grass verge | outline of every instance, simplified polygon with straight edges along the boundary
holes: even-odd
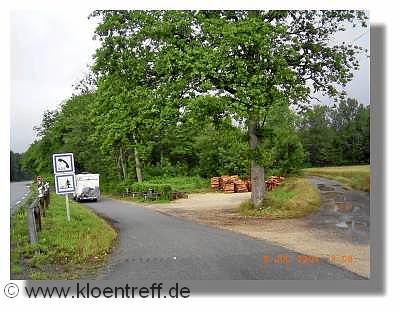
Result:
[[[239,208],[239,213],[243,215],[261,217],[273,219],[285,219],[302,217],[318,210],[320,205],[320,194],[306,178],[291,177],[286,179],[283,184],[272,191],[267,193],[267,197],[263,204],[263,208],[256,209],[250,200],[243,202]]]
[[[110,251],[118,233],[103,219],[99,217],[92,211],[73,201],[70,201],[70,215],[71,221],[67,223],[64,197],[51,193],[51,204],[42,220],[42,230],[38,235],[39,242],[35,246],[29,243],[26,208],[22,208],[11,218],[11,278],[16,279],[32,279],[36,280],[43,279],[76,279],[93,274],[103,265],[106,257]],[[32,199],[28,199],[27,204],[31,203]]]
[[[302,170],[305,175],[313,176],[317,176],[335,180],[343,184],[346,188],[352,189],[369,192],[370,190],[370,165],[359,165],[357,166],[347,166],[335,167],[307,168]]]

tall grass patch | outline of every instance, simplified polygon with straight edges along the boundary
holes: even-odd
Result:
[[[347,187],[352,189],[370,192],[370,165],[359,165],[357,166],[352,166],[330,167],[307,168],[302,170],[305,175],[316,176],[322,177],[338,181]]]
[[[176,191],[193,193],[198,192],[205,192],[210,191],[210,181],[201,177],[197,176],[177,176],[175,177],[152,177],[149,181],[153,183],[166,184],[171,186],[172,191]]]
[[[239,208],[239,212],[243,215],[262,217],[273,219],[282,219],[302,217],[319,210],[320,202],[320,194],[307,179],[295,177],[290,177],[285,179],[284,183],[271,192],[267,192],[267,195],[262,207],[256,209],[250,200],[243,202]]]

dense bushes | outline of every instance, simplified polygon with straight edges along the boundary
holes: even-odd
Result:
[[[129,182],[122,182],[117,185],[116,189],[117,189],[118,193],[121,193],[126,191],[135,192],[146,192],[151,191],[155,192],[160,193],[160,199],[163,200],[171,200],[172,196],[172,188],[170,185],[166,184],[162,184],[149,182],[145,182],[139,183],[137,182],[129,184]],[[111,192],[115,192],[115,189],[111,191]]]
[[[135,183],[131,184],[129,188],[133,192],[147,192],[152,190],[154,192],[160,193],[160,199],[163,200],[171,200],[172,194],[172,188],[170,185],[166,184],[160,184],[148,182],[144,182],[140,183]]]
[[[175,177],[167,177],[151,178],[149,182],[159,184],[166,184],[171,185],[172,191],[191,192],[191,193],[196,192],[202,192],[210,190],[210,183],[209,179],[205,179],[201,177],[197,176],[188,177],[182,176]]]
[[[160,199],[165,200],[171,200],[172,192],[202,192],[209,191],[210,187],[209,180],[197,176],[193,177],[156,177],[152,178],[148,181],[140,183],[136,182],[120,182],[112,189],[108,192],[121,193],[127,190],[131,192],[148,192],[150,189],[161,194]]]

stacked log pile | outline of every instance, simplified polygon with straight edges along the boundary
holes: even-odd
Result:
[[[234,193],[235,191],[235,184],[232,182],[227,182],[223,188],[224,193]]]
[[[284,177],[276,176],[270,176],[267,181],[265,181],[267,191],[271,191],[281,184],[284,180],[285,179]]]
[[[231,176],[227,176],[215,177],[211,178],[211,187],[216,190],[221,189],[226,193],[235,193],[248,192],[248,186],[246,182],[246,181],[241,180],[239,176],[238,175],[235,175]]]
[[[248,189],[245,182],[241,180],[238,181],[234,183],[235,187],[235,192],[240,193],[244,192],[248,192]]]
[[[224,193],[234,193],[234,180],[236,176],[221,176],[221,182],[220,180],[221,186],[222,190],[223,188]]]
[[[244,181],[246,186],[246,187],[249,193],[250,191],[251,193],[251,187],[252,185],[250,180],[246,180]]]
[[[211,177],[211,187],[215,190],[222,190],[226,193],[234,193],[251,192],[251,180],[241,180],[237,175],[231,176]],[[278,186],[284,181],[285,177],[275,176],[270,176],[265,183],[267,191],[270,191],[274,189]]]
[[[220,179],[220,188],[222,188],[223,189],[227,183],[232,183],[231,178],[230,176],[221,176]]]
[[[212,177],[211,180],[211,186],[212,188],[217,190],[218,189],[220,188],[220,177]]]

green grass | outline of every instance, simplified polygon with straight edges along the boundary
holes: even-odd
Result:
[[[11,278],[16,279],[25,279],[25,270],[26,268],[24,258],[24,253],[30,252],[28,233],[27,220],[26,207],[30,205],[33,199],[31,194],[26,201],[11,218],[10,239],[11,240],[10,247],[10,268]]]
[[[211,191],[210,184],[210,180],[206,179],[196,176],[197,177],[179,176],[177,177],[153,177],[147,181],[154,183],[166,184],[171,185],[172,191],[176,191],[192,193],[207,192]]]
[[[335,167],[307,168],[302,170],[304,175],[317,176],[335,180],[341,183],[346,187],[350,189],[365,191],[370,191],[370,165],[360,165],[356,166],[347,166]]]
[[[50,207],[42,219],[42,230],[38,235],[39,242],[35,245],[29,245],[26,214],[26,208],[21,208],[12,219],[11,240],[12,247],[11,258],[11,271],[15,278],[48,279],[77,279],[83,274],[88,274],[93,272],[104,263],[104,260],[111,249],[117,233],[106,221],[99,217],[90,210],[71,200],[70,205],[70,222],[66,220],[65,197],[52,193]]]
[[[262,208],[256,209],[250,200],[243,202],[239,208],[239,213],[243,215],[268,218],[273,219],[280,219],[297,218],[302,217],[319,210],[320,202],[320,197],[319,193],[307,179],[295,177],[292,177],[285,179],[284,183],[273,191],[267,192],[267,197],[263,204]]]

